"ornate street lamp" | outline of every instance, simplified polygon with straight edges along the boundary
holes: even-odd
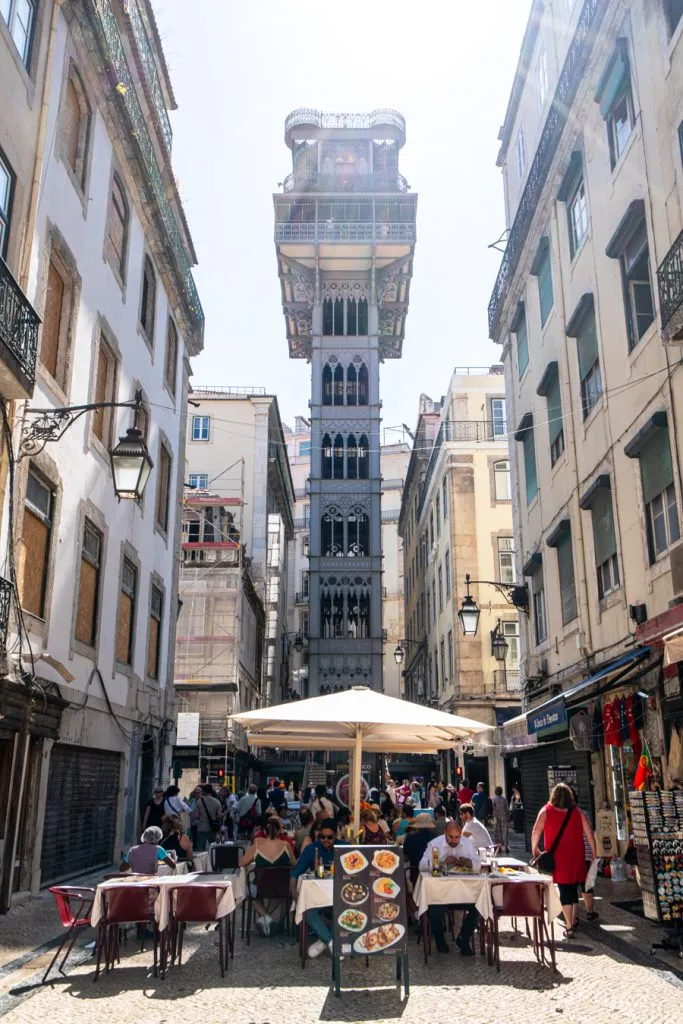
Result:
[[[297,653],[301,653],[303,649],[304,645],[304,640],[301,632],[297,632],[293,642],[293,646]]]
[[[504,664],[507,656],[509,645],[503,633],[500,628],[500,619],[494,630],[491,631],[491,653],[498,662]]]
[[[118,443],[110,452],[110,459],[114,483],[114,490],[119,499],[131,499],[140,502],[153,467],[153,463],[141,432],[138,428],[133,427],[128,429],[124,437],[120,437]]]
[[[397,665],[401,665],[404,661],[405,653],[404,649],[400,641],[396,647],[394,651],[394,658]]]
[[[476,602],[470,593],[470,577],[468,573],[466,576],[466,595],[462,603],[458,616],[464,636],[475,636],[477,632],[480,614],[480,610]]]
[[[471,583],[493,586],[504,596],[508,603],[526,614],[529,614],[529,597],[527,583],[507,583],[500,581],[472,580],[469,574],[466,574],[466,594],[458,614],[464,636],[475,636],[478,628],[480,610],[469,589]]]

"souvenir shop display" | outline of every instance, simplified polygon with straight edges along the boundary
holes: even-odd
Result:
[[[683,790],[657,790],[652,792],[644,791],[634,791],[629,794],[632,830],[638,861],[638,869],[645,917],[680,929],[683,922]]]

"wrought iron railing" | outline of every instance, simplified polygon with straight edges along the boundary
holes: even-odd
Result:
[[[429,462],[420,493],[420,498],[418,512],[419,516],[422,511],[429,486],[443,441],[443,430],[444,424],[442,423],[433,446],[430,457]]]
[[[680,310],[683,305],[683,230],[678,236],[664,258],[657,271],[661,320],[663,329],[669,324],[676,312]]]
[[[585,0],[561,71],[553,99],[515,216],[488,307],[489,336],[496,341],[501,326],[502,310],[530,230],[532,221],[580,84],[585,74],[600,24],[609,5],[609,0]]]
[[[293,520],[293,527],[295,530],[302,529],[306,528],[307,530],[310,526],[310,518],[306,517],[300,517]]]
[[[368,113],[328,113],[312,108],[297,108],[288,115],[285,122],[285,134],[287,135],[298,126],[308,126],[312,125],[319,128],[336,129],[367,129],[384,125],[390,125],[398,129],[405,138],[405,119],[398,111],[388,108],[379,108]]]
[[[169,153],[171,152],[173,135],[162,88],[160,83],[153,51],[149,36],[150,29],[146,13],[137,0],[128,0],[126,10],[130,19],[131,26],[136,43],[157,118],[160,132]]]
[[[294,192],[347,193],[385,191],[405,193],[409,188],[406,178],[399,173],[389,174],[383,171],[376,171],[370,174],[360,175],[351,175],[347,173],[331,174],[323,174],[316,171],[288,174],[283,183],[283,193]]]
[[[415,225],[411,223],[380,223],[364,222],[312,223],[277,223],[275,230],[275,241],[310,241],[314,242],[337,241],[415,241]]]
[[[11,602],[12,586],[11,582],[4,577],[0,577],[0,654],[5,654],[7,649],[7,641],[9,626],[9,619]]]
[[[521,689],[519,670],[514,670],[498,669],[493,671],[493,691],[498,694],[511,693],[519,694]]]
[[[309,602],[309,592],[296,592],[295,597],[295,602],[297,605],[302,604],[307,605]]]
[[[235,396],[239,397],[252,396],[266,396],[266,388],[262,386],[192,386],[191,393],[206,396],[214,394],[221,396]]]
[[[35,373],[40,319],[17,283],[4,260],[0,256],[0,338],[10,351],[31,383],[35,383]]]
[[[449,420],[443,422],[443,440],[453,442],[491,442],[497,440],[505,441],[507,437],[507,426],[505,420],[459,421]]]
[[[150,201],[158,208],[183,285],[184,295],[189,319],[200,336],[204,329],[204,316],[191,269],[192,260],[182,235],[172,206],[167,194],[167,186],[156,156],[152,139],[136,92],[134,80],[130,71],[111,0],[87,0],[99,30],[99,39],[106,61],[110,66],[114,87],[131,125],[131,136],[136,142]]]

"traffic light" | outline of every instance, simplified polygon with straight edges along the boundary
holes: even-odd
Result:
[[[173,765],[172,772],[173,776],[176,781],[182,777],[183,771],[179,760],[174,760]]]
[[[460,766],[456,766],[455,771],[455,775],[458,780],[462,779],[463,775],[463,768]]]
[[[218,768],[217,775],[219,780],[222,782],[224,775],[224,769],[222,768]]]

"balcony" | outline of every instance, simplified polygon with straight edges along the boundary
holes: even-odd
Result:
[[[296,592],[295,597],[295,605],[308,605],[309,601],[309,592]]]
[[[663,336],[665,341],[683,341],[683,230],[673,244],[664,258],[657,271],[660,310]]]
[[[198,563],[223,567],[238,567],[240,554],[239,544],[234,542],[219,542],[207,543],[183,542],[181,545],[183,565],[189,565]]]
[[[0,257],[0,391],[3,398],[20,400],[32,397],[34,385],[40,319],[12,275],[6,263]]]
[[[394,241],[415,242],[415,223],[390,223],[352,222],[336,223],[323,222],[285,223],[277,223],[275,227],[275,242],[295,241],[300,242],[390,242]]]
[[[285,121],[285,140],[289,146],[294,137],[306,137],[306,133],[302,131],[303,127],[332,130],[368,130],[390,126],[397,134],[400,147],[405,143],[405,118],[398,111],[388,108],[379,108],[367,113],[345,113],[325,112],[311,108],[297,108],[288,115]]]
[[[504,420],[460,421],[449,420],[444,422],[442,440],[448,442],[466,442],[481,443],[498,441],[507,444],[507,425]]]
[[[375,172],[364,175],[333,175],[310,172],[306,174],[288,174],[283,183],[283,192],[357,193],[362,192],[407,192],[409,187],[405,177],[398,173],[390,177],[384,172]]]
[[[493,671],[492,677],[487,686],[487,692],[494,695],[505,696],[514,696],[518,698],[521,694],[520,675],[519,670],[498,669]]]

